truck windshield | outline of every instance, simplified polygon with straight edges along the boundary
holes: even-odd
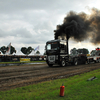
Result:
[[[58,43],[56,42],[52,42],[54,43],[48,43],[47,46],[47,50],[57,50],[58,48]]]

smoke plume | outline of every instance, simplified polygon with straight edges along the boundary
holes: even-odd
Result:
[[[53,32],[55,32],[54,36],[55,34],[55,39],[58,39],[59,36],[64,37],[68,38],[66,39],[72,38],[77,41],[82,41],[89,38],[92,43],[96,44],[100,43],[100,10],[96,9],[97,8],[92,8],[91,10],[90,8],[91,14],[89,15],[83,12],[79,13],[73,12],[75,11],[70,11],[64,19],[64,20],[62,25],[57,25],[57,29]]]

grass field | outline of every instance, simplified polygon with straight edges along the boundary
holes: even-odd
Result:
[[[7,91],[1,91],[0,94],[0,100],[100,100],[100,69],[98,70],[97,70],[86,73],[67,78],[54,80],[49,81],[36,84],[35,84],[28,86],[14,89]],[[60,91],[60,87],[62,84],[63,82],[65,87],[64,97],[60,97],[59,95]],[[86,80],[90,78],[94,76],[95,76],[98,78],[92,81],[88,81]]]
[[[0,64],[6,64],[19,63],[23,63],[19,61],[15,62],[0,62]],[[22,62],[25,63],[35,63],[42,62],[46,62],[44,61],[30,61],[28,62]]]

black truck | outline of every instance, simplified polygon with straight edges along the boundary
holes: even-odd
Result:
[[[51,67],[56,64],[61,66],[65,66],[69,64],[76,65],[81,64],[85,64],[87,60],[87,59],[86,55],[82,54],[76,52],[76,54],[69,54],[68,49],[68,41],[66,40],[57,39],[55,40],[51,40],[46,42],[46,49],[45,47],[46,53],[46,61],[49,67],[50,66]]]

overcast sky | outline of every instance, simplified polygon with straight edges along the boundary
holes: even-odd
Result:
[[[68,12],[73,11],[78,12],[76,13],[82,12],[89,13],[88,8],[97,7],[95,8],[100,9],[100,0],[0,0],[0,47],[3,46],[7,46],[11,41],[11,45],[14,46],[17,52],[16,54],[22,54],[20,50],[22,46],[23,47],[28,47],[30,46],[34,48],[34,49],[38,46],[40,47],[39,50],[42,55],[44,52],[45,45],[46,41],[54,39],[54,32],[52,32],[56,29],[56,25],[64,23],[63,22],[63,20],[65,16],[66,16]],[[95,49],[96,46],[92,45],[89,41],[77,42],[70,40],[70,49],[74,48],[74,47],[78,48],[82,48]],[[30,54],[34,54],[33,52]],[[99,44],[98,46],[100,47]]]

